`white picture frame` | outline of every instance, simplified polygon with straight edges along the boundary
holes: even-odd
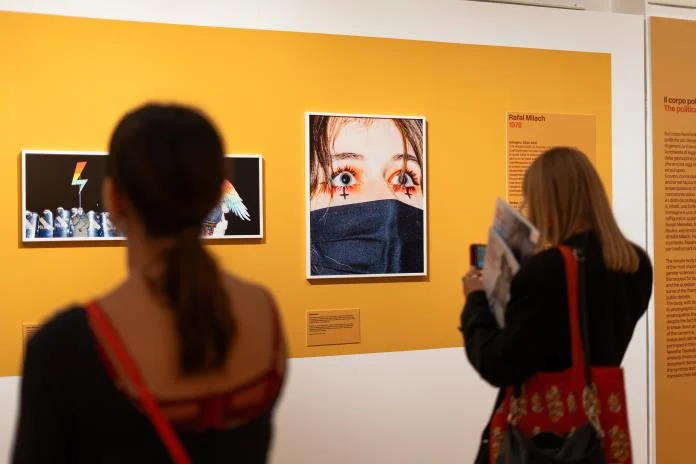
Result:
[[[417,115],[398,115],[330,112],[312,111],[306,111],[305,116],[305,202],[306,213],[305,215],[306,239],[306,280],[346,279],[376,279],[399,278],[415,278],[428,277],[428,237],[427,178],[427,120],[425,116]],[[405,119],[422,121],[423,132],[422,149],[422,176],[426,187],[423,191],[423,219],[422,223],[423,251],[423,271],[411,273],[358,274],[317,275],[312,273],[311,258],[312,249],[311,242],[311,223],[310,219],[311,181],[310,163],[312,155],[310,121],[311,116],[324,116],[379,119]]]

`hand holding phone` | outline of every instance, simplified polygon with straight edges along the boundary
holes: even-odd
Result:
[[[470,244],[470,265],[478,270],[482,270],[484,266],[485,262],[486,249],[486,245],[480,244]]]
[[[482,279],[482,272],[485,262],[485,258],[486,246],[479,244],[472,244],[470,247],[470,258],[471,270],[462,278],[464,296],[467,297],[472,293],[484,289]]]

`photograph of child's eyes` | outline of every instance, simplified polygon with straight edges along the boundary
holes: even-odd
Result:
[[[307,148],[309,236],[308,277],[339,276],[423,275],[425,271],[425,243],[423,239],[425,224],[425,118],[340,115],[328,114],[307,114],[307,125],[309,145]]]

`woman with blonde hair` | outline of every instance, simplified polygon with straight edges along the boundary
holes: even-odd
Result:
[[[619,229],[611,210],[608,198],[596,171],[587,157],[577,149],[558,147],[549,150],[536,159],[525,174],[523,189],[525,210],[529,220],[541,233],[538,253],[524,263],[512,280],[504,328],[500,328],[490,310],[483,288],[480,272],[473,270],[463,278],[466,305],[461,315],[461,327],[468,359],[481,376],[490,384],[501,389],[495,408],[502,404],[505,387],[521,384],[537,373],[562,371],[570,367],[571,361],[567,291],[564,262],[558,246],[563,245],[582,251],[584,256],[586,312],[591,365],[620,366],[637,322],[646,311],[652,293],[652,267],[646,252],[627,240]],[[481,446],[475,463],[490,463],[488,425],[483,434]]]

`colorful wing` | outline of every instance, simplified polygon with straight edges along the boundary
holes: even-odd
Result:
[[[233,213],[242,220],[250,221],[251,219],[247,208],[244,204],[242,199],[234,187],[229,181],[225,180],[223,186],[223,196],[222,201],[229,209]]]

